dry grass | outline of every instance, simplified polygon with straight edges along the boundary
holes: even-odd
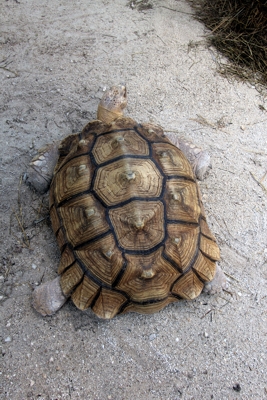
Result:
[[[231,61],[231,65],[223,64],[221,72],[234,74],[244,79],[248,79],[267,85],[267,0],[189,0],[196,11],[196,18],[200,21],[204,23],[211,32],[208,36],[209,43],[213,45],[224,55]]]

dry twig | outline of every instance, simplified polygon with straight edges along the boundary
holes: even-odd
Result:
[[[18,73],[6,67],[10,64],[11,64],[11,61],[8,61],[8,58],[6,58],[1,61],[0,62],[0,68],[15,75],[15,77],[18,77],[19,75]]]
[[[252,177],[262,189],[267,195],[267,189],[262,183],[263,180],[266,174],[265,174],[263,178],[259,181],[251,171],[250,173]]]

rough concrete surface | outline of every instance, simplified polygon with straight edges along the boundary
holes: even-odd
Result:
[[[253,86],[222,77],[216,72],[217,52],[204,44],[205,28],[193,19],[192,10],[186,1],[156,0],[148,3],[154,7],[142,10],[148,2],[118,0],[79,0],[75,1],[1,0],[1,53],[0,62],[1,92],[1,164],[0,168],[1,251],[1,344],[2,348],[1,399],[113,399],[230,399],[267,399],[267,175],[266,96]],[[91,119],[95,118],[97,105],[105,87],[120,82],[127,82],[129,101],[127,113],[139,121],[150,121],[162,125],[166,131],[173,131],[208,149],[212,157],[213,167],[205,181],[200,184],[209,224],[217,239],[221,250],[221,266],[229,279],[229,291],[216,296],[201,295],[196,301],[173,303],[160,312],[152,315],[125,314],[110,321],[99,320],[90,310],[81,313],[69,301],[55,316],[43,318],[31,306],[32,291],[35,286],[55,277],[59,255],[48,217],[48,196],[35,193],[20,180],[28,163],[38,148],[79,130]]]

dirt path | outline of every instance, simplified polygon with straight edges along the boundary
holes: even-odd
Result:
[[[0,321],[3,361],[1,399],[102,399],[122,400],[179,399],[267,399],[267,210],[267,167],[266,100],[254,87],[224,79],[216,71],[216,52],[203,46],[204,27],[192,18],[187,1],[151,0],[153,8],[143,11],[130,7],[126,0],[85,0],[57,2],[34,0],[6,1],[1,3],[1,54],[0,58],[1,98],[1,162],[0,166],[1,248],[1,309]],[[97,104],[104,88],[118,82],[127,82],[129,98],[128,114],[140,121],[150,121],[161,124],[167,131],[175,131],[210,150],[214,166],[201,188],[209,223],[220,245],[222,256],[220,264],[229,277],[230,292],[216,297],[201,296],[195,301],[172,304],[159,313],[147,316],[135,314],[124,315],[107,322],[97,319],[90,311],[80,312],[70,302],[53,317],[41,318],[31,307],[32,288],[37,284],[55,277],[59,254],[47,217],[48,196],[39,196],[20,183],[20,177],[37,148],[78,130],[95,115]]]

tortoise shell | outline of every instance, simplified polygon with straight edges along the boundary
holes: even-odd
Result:
[[[133,311],[141,313],[154,313],[170,303],[182,299],[193,299],[200,294],[205,283],[213,279],[216,267],[215,261],[219,259],[219,249],[207,225],[198,187],[190,165],[183,153],[165,137],[161,128],[151,124],[137,124],[133,119],[122,117],[109,124],[97,120],[87,124],[80,134],[68,136],[61,144],[59,150],[60,156],[55,170],[50,192],[50,211],[52,224],[61,252],[61,259],[58,271],[61,277],[61,285],[64,295],[71,296],[73,303],[83,311],[89,307],[101,318],[112,318],[117,314]]]

